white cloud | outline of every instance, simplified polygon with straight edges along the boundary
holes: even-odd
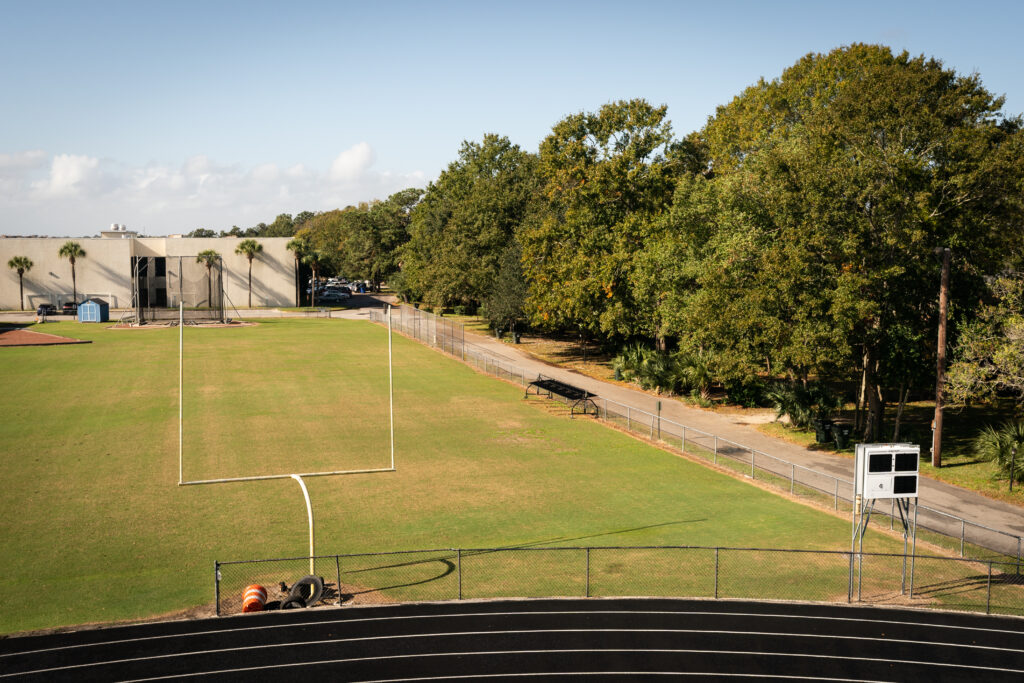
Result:
[[[423,172],[374,171],[375,152],[369,143],[363,141],[339,153],[328,167],[319,169],[300,163],[282,167],[274,163],[260,163],[247,168],[237,164],[223,164],[204,155],[189,157],[177,165],[154,163],[135,167],[112,160],[69,154],[48,155],[37,150],[0,155],[0,233],[82,236],[94,234],[110,223],[122,223],[151,236],[187,232],[198,227],[229,229],[233,224],[245,227],[272,220],[277,214],[329,210],[385,197],[406,187],[422,187],[427,183]]]
[[[272,183],[280,177],[280,171],[276,164],[270,163],[265,163],[257,166],[252,169],[250,173],[253,180],[260,183]]]
[[[44,168],[47,162],[48,157],[44,150],[31,150],[9,154],[0,154],[0,177],[14,177],[32,171]]]
[[[47,179],[33,183],[33,187],[41,194],[46,197],[56,197],[74,195],[78,194],[98,181],[100,177],[95,173],[99,165],[99,160],[91,157],[66,154],[59,154],[52,159],[50,174]]]
[[[365,142],[361,142],[344,151],[332,162],[328,176],[331,181],[338,182],[352,182],[357,180],[367,172],[375,159],[375,154],[371,146]]]

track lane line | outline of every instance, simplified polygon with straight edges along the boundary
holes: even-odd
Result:
[[[240,628],[228,628],[205,631],[158,635],[89,643],[84,643],[0,654],[1,658],[110,645],[116,645],[230,633],[243,633],[315,626],[323,626],[423,619],[434,619],[471,617],[489,617],[597,615],[619,616],[630,615],[674,616],[709,616],[811,620],[865,624],[903,625],[917,627],[1017,635],[1024,637],[1024,633],[992,628],[943,624],[934,624],[887,619],[866,619],[849,617],[805,616],[790,614],[769,614],[745,612],[700,612],[655,610],[561,610],[557,611],[523,611],[476,613],[471,612],[428,615],[411,615],[306,621],[296,623],[248,626]]]
[[[379,657],[352,658],[321,660],[308,662],[205,671],[128,680],[140,683],[147,681],[165,680],[195,676],[207,676],[329,664],[385,661],[392,660],[421,658],[516,655],[566,654],[636,653],[689,654],[745,655],[764,657],[823,659],[919,666],[933,666],[948,669],[962,669],[1024,675],[1024,669],[1012,669],[974,665],[937,663],[924,661],[812,654],[800,655],[789,653],[755,651],[667,649],[633,649],[613,648],[606,649],[526,650],[438,653],[431,653],[416,655],[392,655]],[[564,675],[576,675],[567,671]]]
[[[326,645],[393,640],[408,640],[432,638],[453,638],[479,636],[546,635],[571,634],[696,634],[753,636],[867,642],[898,643],[908,645],[942,646],[999,652],[1024,653],[1022,649],[958,643],[938,643],[926,641],[859,636],[840,636],[821,634],[695,629],[635,629],[609,628],[605,629],[525,629],[452,632],[425,634],[410,634],[312,640],[284,643],[252,645],[117,659],[45,668],[15,673],[0,674],[0,678],[27,675],[33,675],[103,666],[111,666],[139,662],[243,652],[276,648]],[[793,655],[798,656],[825,656],[821,655]]]

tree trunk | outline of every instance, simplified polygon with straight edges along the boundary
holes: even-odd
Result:
[[[299,259],[296,254],[295,265],[295,274],[296,290],[295,305],[297,308],[301,306],[300,291],[300,268]]]
[[[874,356],[873,349],[866,347],[865,354],[865,367],[864,384],[867,401],[867,412],[863,435],[866,442],[877,442],[882,432],[882,423],[884,415],[884,402],[881,395],[881,390],[877,383],[876,377],[877,367],[877,361]]]
[[[316,306],[316,296],[317,274],[317,270],[314,266],[312,269],[311,300],[311,306],[314,307]]]
[[[20,301],[19,306],[19,310],[24,310],[23,281],[23,274],[19,271],[19,295]]]
[[[859,392],[857,396],[855,415],[854,430],[858,431],[862,429],[864,417],[865,397],[865,385],[867,357],[865,353],[862,357],[862,375]]]
[[[252,261],[250,258],[249,262],[248,273],[248,308],[251,309],[252,307],[252,294],[251,277]]]
[[[899,442],[900,425],[901,419],[906,403],[910,388],[904,376],[901,381],[898,397],[898,406],[895,418],[892,442]]]
[[[212,267],[208,267],[208,298],[207,302],[208,304],[208,308],[212,308]]]
[[[77,293],[76,276],[75,263],[73,259],[71,261],[73,284],[73,301],[77,302]]]

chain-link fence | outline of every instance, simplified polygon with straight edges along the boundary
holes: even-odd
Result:
[[[629,431],[659,441],[685,454],[701,457],[792,494],[818,500],[838,511],[850,511],[853,503],[853,485],[851,481],[799,465],[710,433],[669,420],[641,409],[604,398],[595,397],[600,419],[613,423]],[[521,368],[495,357],[482,347],[466,342],[464,328],[460,323],[405,305],[393,308],[392,319],[393,329],[441,350],[488,374],[526,387],[535,377]],[[981,557],[998,562],[1007,561],[1019,564],[1024,558],[1024,538],[922,505],[916,507],[918,537],[959,553],[961,557]],[[893,527],[899,523],[898,511],[877,508],[872,523],[877,527]],[[386,313],[373,309],[370,321],[387,324]]]
[[[790,600],[835,603],[860,602],[1024,616],[1024,577],[1018,564],[933,556],[800,550],[678,546],[660,547],[529,547],[478,549],[442,549],[370,554],[322,556],[314,558],[314,573],[323,579],[325,589],[319,604],[336,605],[495,598],[577,597],[631,597],[642,596],[768,600]],[[268,610],[280,607],[290,587],[309,573],[310,558],[217,562],[215,586],[218,615],[239,614],[246,586],[258,583],[268,590]]]

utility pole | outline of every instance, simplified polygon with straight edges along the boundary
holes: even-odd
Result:
[[[949,300],[949,284],[951,253],[950,248],[936,248],[936,254],[941,253],[943,258],[939,302],[938,341],[937,350],[936,401],[933,428],[932,459],[932,467],[941,468],[941,455],[944,379],[946,364],[946,339],[947,319]]]

